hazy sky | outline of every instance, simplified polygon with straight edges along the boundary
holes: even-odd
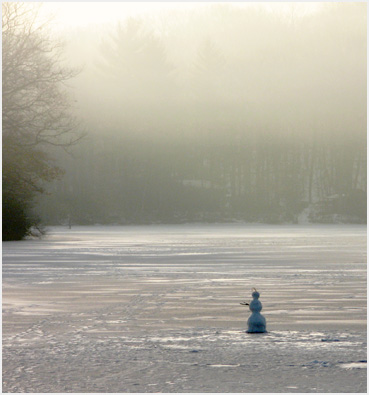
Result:
[[[55,22],[61,25],[74,26],[110,22],[117,21],[129,16],[134,16],[143,13],[151,13],[158,12],[169,9],[189,8],[200,5],[197,3],[190,3],[178,2],[173,3],[165,2],[52,2],[43,4],[43,12],[52,13],[55,15]]]
[[[184,2],[43,2],[42,13],[51,14],[55,16],[53,25],[58,28],[63,28],[71,26],[82,26],[91,24],[112,23],[131,16],[136,16],[140,14],[153,14],[173,10],[187,10],[192,8],[205,7],[219,2],[189,2]],[[286,2],[270,3],[259,3],[242,1],[240,2],[223,2],[225,3],[240,7],[246,7],[257,4],[262,7],[272,10],[282,11],[288,8],[291,3]],[[299,6],[299,11],[304,12],[312,12],[319,6],[319,2],[312,3],[308,2],[304,3],[296,2]]]

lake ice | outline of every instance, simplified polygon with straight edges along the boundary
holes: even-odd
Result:
[[[48,236],[41,240],[3,243],[3,392],[366,392],[366,226],[334,225],[283,226],[224,224],[219,225],[156,225],[150,226],[49,228]],[[239,302],[250,301],[253,286],[260,292],[268,334],[246,334],[250,310]]]

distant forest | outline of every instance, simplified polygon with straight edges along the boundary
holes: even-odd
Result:
[[[69,153],[54,152],[58,166],[64,170],[63,178],[44,185],[49,193],[40,198],[36,208],[45,224],[110,224],[244,221],[278,223],[308,220],[315,222],[366,222],[366,108],[366,46],[366,6],[362,3],[323,3],[315,13],[301,14],[297,3],[287,12],[267,11],[258,7],[240,8],[220,4],[193,11],[176,11],[156,17],[124,20],[118,26],[86,28],[74,31],[66,47],[68,60],[82,70],[70,83],[76,116],[81,119],[80,128],[88,133]]]

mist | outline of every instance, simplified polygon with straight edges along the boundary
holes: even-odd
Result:
[[[93,2],[2,2],[2,280],[3,388],[5,393],[313,393],[367,393],[367,231],[366,227],[367,45],[366,2],[325,2],[321,3]]]
[[[62,178],[46,185],[48,192],[39,202],[37,209],[46,224],[63,224],[68,220],[75,224],[177,223],[198,221],[207,222],[243,221],[276,223],[323,222],[366,222],[366,58],[366,3],[320,3],[310,10],[305,3],[263,4],[250,3],[246,6],[219,3],[203,6],[123,17],[117,22],[69,27],[59,32],[65,42],[65,63],[82,71],[68,82],[68,90],[73,106],[73,115],[80,120],[79,127],[87,136],[68,153],[58,151],[53,154],[65,173]]]

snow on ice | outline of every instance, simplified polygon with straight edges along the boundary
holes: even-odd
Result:
[[[3,392],[366,392],[366,226],[275,226],[222,224],[212,225],[153,226],[49,228],[49,235],[42,240],[3,243]],[[268,333],[246,334],[248,311],[239,302],[249,298],[251,287],[256,287],[263,298],[263,313],[268,323]]]

